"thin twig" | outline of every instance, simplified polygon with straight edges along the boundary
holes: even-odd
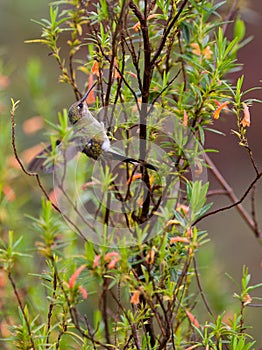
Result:
[[[256,190],[256,186],[254,185],[253,189],[252,187],[251,196],[251,214],[254,224],[256,232],[258,231],[258,225],[256,213],[255,198]]]
[[[237,6],[239,2],[239,0],[234,0],[234,2],[233,2],[231,7],[224,21],[225,22],[222,28],[223,34],[225,34],[228,26],[229,22],[234,14],[234,13],[236,10]]]
[[[20,297],[17,290],[15,282],[10,271],[8,273],[8,278],[11,283],[13,290],[17,300],[25,321],[27,329],[31,344],[32,348],[32,349],[36,349],[33,338],[30,325],[29,320],[24,310],[24,306],[23,305]]]
[[[132,334],[132,337],[130,335],[130,337],[127,342],[127,344],[132,340],[133,337],[134,340],[134,344],[135,342],[136,349],[141,349],[138,332],[137,325],[136,323],[132,322],[131,318],[130,318],[128,310],[124,307],[120,301],[115,295],[112,290],[113,289],[109,289],[109,291],[112,297],[120,309],[122,311],[130,326]],[[123,349],[127,348],[127,346],[126,344]]]
[[[179,69],[175,76],[170,80],[162,90],[158,93],[156,97],[152,100],[150,109],[149,110],[148,114],[150,114],[153,108],[155,103],[158,99],[168,88],[168,87],[172,85],[172,84],[178,77],[181,72],[181,69]]]
[[[69,59],[69,64],[70,78],[70,82],[73,88],[75,95],[75,96],[78,101],[81,97],[81,95],[78,90],[75,79],[75,72],[73,66],[73,59],[74,55],[70,54]]]
[[[153,65],[156,61],[161,53],[166,42],[168,36],[171,30],[180,16],[182,12],[188,1],[189,0],[184,0],[180,8],[175,16],[164,31],[163,35],[160,42],[159,46],[152,59],[150,63]]]
[[[54,307],[55,305],[54,301],[56,297],[57,285],[57,278],[55,270],[54,269],[53,279],[52,296],[52,298],[49,307],[47,318],[47,339],[46,343],[48,344],[49,342],[51,326],[51,319],[53,312]],[[48,347],[49,346],[45,347],[48,348]],[[59,342],[58,343],[59,345]]]
[[[200,292],[200,294],[206,308],[210,315],[214,317],[214,315],[209,305],[203,290],[201,284],[199,276],[197,263],[196,258],[197,257],[193,256],[193,260],[194,268],[196,279],[197,285]]]
[[[180,62],[181,61],[183,80],[184,83],[183,90],[185,92],[187,88],[187,78],[186,73],[185,64],[182,54],[183,56],[183,53],[181,41],[181,35],[179,30],[178,32],[178,41],[179,49],[181,57],[181,58]]]
[[[259,171],[253,156],[252,151],[247,145],[246,149],[247,148],[250,160],[253,167],[257,175],[259,174]]]
[[[262,172],[256,175],[255,179],[252,181],[240,199],[238,199],[233,190],[216,167],[210,158],[206,155],[205,155],[207,163],[210,167],[210,169],[224,189],[226,190],[228,196],[233,203],[232,204],[209,212],[197,219],[194,223],[194,225],[205,218],[209,216],[214,215],[220,212],[231,209],[231,208],[236,207],[236,208],[244,220],[252,230],[255,234],[256,238],[262,240],[262,234],[256,226],[256,224],[245,209],[241,204],[248,195],[256,183],[258,182],[262,175]]]
[[[226,195],[229,193],[225,190],[221,189],[216,189],[218,190],[211,190],[207,192],[207,197],[213,196],[216,195]]]
[[[104,331],[105,337],[107,344],[111,344],[110,333],[109,329],[108,310],[107,311],[108,300],[107,295],[108,297],[108,290],[109,280],[107,277],[103,276],[103,289],[100,297],[100,301],[99,303],[101,308],[101,312],[104,325]]]

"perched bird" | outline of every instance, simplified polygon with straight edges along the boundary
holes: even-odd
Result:
[[[88,108],[86,101],[88,95],[95,85],[95,83],[86,93],[82,98],[73,104],[71,106],[68,111],[68,115],[69,121],[74,128],[74,135],[72,139],[74,144],[74,151],[70,150],[67,155],[67,160],[73,158],[76,153],[81,152],[85,154],[89,157],[96,160],[100,157],[104,159],[113,159],[121,162],[144,166],[146,168],[157,171],[157,168],[150,164],[143,161],[127,157],[115,151],[112,147],[103,123],[98,121],[91,113]],[[52,150],[52,146],[49,145],[33,159],[29,165],[29,171],[34,172],[38,172],[41,170],[47,173],[51,172],[54,169],[52,165],[47,166],[46,161],[46,155]],[[57,139],[56,144],[57,147],[61,147],[61,141]]]

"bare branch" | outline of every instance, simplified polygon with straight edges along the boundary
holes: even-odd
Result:
[[[258,228],[256,223],[250,216],[241,204],[248,195],[252,189],[262,176],[262,172],[256,175],[255,179],[252,181],[240,199],[238,199],[233,190],[226,181],[215,165],[209,157],[205,155],[207,163],[210,167],[210,169],[213,173],[222,186],[226,190],[228,197],[232,200],[233,204],[211,211],[207,213],[195,221],[194,225],[205,218],[209,216],[214,215],[220,212],[231,209],[231,208],[236,207],[238,211],[244,220],[252,230],[257,238],[262,241],[262,234]]]

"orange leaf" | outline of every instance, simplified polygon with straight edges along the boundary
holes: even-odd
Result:
[[[87,291],[86,290],[83,286],[79,286],[78,288],[82,295],[83,299],[87,299],[88,295]]]
[[[116,57],[114,59],[114,78],[117,79],[121,78],[121,74],[119,73],[118,64]]]
[[[156,250],[155,247],[152,247],[147,254],[145,258],[145,259],[147,263],[148,264],[150,265],[154,263],[155,259],[155,254]]]
[[[140,30],[141,26],[140,22],[138,22],[133,26],[133,30],[136,32],[138,32]]]
[[[247,107],[246,103],[242,102],[243,107],[244,111],[244,116],[242,120],[241,121],[242,126],[245,127],[247,127],[245,126],[249,127],[251,122],[250,119],[250,114],[248,106]]]
[[[204,48],[202,52],[203,56],[207,59],[210,59],[213,53],[212,49],[211,51],[209,44],[205,49]]]
[[[99,62],[96,60],[94,60],[91,70],[91,72],[95,75],[99,77],[100,76],[99,67]]]
[[[182,125],[186,127],[187,125],[188,127],[188,116],[186,111],[184,109],[184,114],[183,121]]]
[[[142,178],[142,174],[140,173],[136,174],[133,175],[133,176],[128,179],[127,184],[128,185],[132,182],[138,179],[141,179]]]
[[[130,303],[135,305],[139,304],[140,300],[139,301],[139,297],[141,293],[141,292],[140,290],[136,290],[133,294],[130,300]]]
[[[195,327],[200,328],[199,322],[197,320],[193,314],[188,310],[186,310],[186,313],[190,321]]]
[[[220,113],[222,110],[222,109],[226,108],[226,107],[229,103],[229,101],[225,101],[224,103],[220,104],[218,102],[218,108],[214,111],[213,116],[214,119],[218,119],[220,117]]]
[[[86,265],[84,264],[80,266],[72,275],[69,280],[69,287],[71,290],[74,286],[76,281],[80,274],[86,267]]]
[[[251,296],[247,293],[243,298],[244,306],[245,306],[251,303],[252,301],[252,300]]]
[[[169,220],[166,225],[168,226],[175,225],[180,225],[180,222],[178,220],[174,219],[173,220]]]
[[[171,237],[170,240],[171,245],[173,243],[179,242],[184,243],[189,243],[191,242],[187,239],[189,238],[176,236],[175,237]]]
[[[104,257],[104,261],[109,262],[107,266],[110,270],[111,269],[115,268],[115,266],[120,259],[121,258],[119,254],[120,253],[118,253],[114,251],[107,253]]]
[[[93,268],[97,267],[99,264],[99,260],[100,262],[101,255],[99,254],[100,255],[96,255],[94,259],[93,266]]]
[[[109,261],[113,258],[119,258],[120,260],[120,256],[119,253],[118,253],[114,251],[107,253],[104,258],[105,261]]]
[[[191,45],[192,49],[192,53],[194,53],[196,55],[200,56],[201,52],[200,47],[198,43],[192,43]]]
[[[120,259],[120,256],[119,258],[115,258],[110,261],[107,266],[109,270],[110,269],[114,269],[117,263]]]

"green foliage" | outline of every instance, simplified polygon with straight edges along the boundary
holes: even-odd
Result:
[[[2,266],[1,266],[5,271],[10,272],[12,269],[18,257],[27,256],[29,257],[29,255],[16,251],[17,246],[18,246],[23,238],[22,236],[14,242],[14,233],[11,231],[9,231],[8,236],[8,241],[6,244],[2,239],[0,242],[2,247],[0,250],[0,259]]]
[[[232,86],[226,75],[238,68],[236,57],[245,37],[245,26],[241,18],[237,18],[234,29],[235,37],[229,41],[224,30],[219,8],[226,2],[198,1],[124,1],[112,2],[101,0],[93,4],[85,1],[62,0],[51,3],[49,17],[35,22],[42,27],[41,39],[27,41],[45,44],[59,65],[59,82],[71,85],[77,99],[82,96],[77,77],[83,75],[87,86],[97,79],[96,97],[90,102],[90,110],[108,126],[112,142],[122,135],[124,148],[128,156],[137,134],[142,141],[157,141],[162,152],[160,158],[154,158],[157,152],[152,151],[151,160],[165,178],[165,185],[157,172],[122,166],[115,172],[105,164],[96,171],[94,161],[80,158],[63,172],[61,184],[57,180],[53,193],[48,192],[50,183],[33,174],[44,195],[40,214],[29,216],[30,223],[15,229],[19,237],[15,240],[13,230],[6,234],[4,215],[9,216],[10,206],[3,184],[1,188],[1,198],[4,208],[0,213],[3,236],[0,252],[1,266],[7,274],[19,312],[10,309],[14,316],[8,340],[18,349],[137,349],[194,348],[221,349],[225,347],[236,350],[252,349],[255,342],[246,332],[244,311],[252,300],[250,293],[262,284],[250,286],[250,275],[245,267],[239,291],[233,296],[241,302],[231,320],[224,320],[224,314],[212,314],[201,287],[196,261],[196,254],[207,241],[207,233],[196,224],[212,205],[207,199],[209,183],[201,179],[207,165],[205,161],[205,134],[210,131],[218,132],[210,127],[219,116],[224,106],[229,104],[236,117],[237,134],[241,145],[247,147],[245,116],[246,108],[252,101],[243,99],[243,77],[239,78],[236,86]],[[67,111],[58,113],[58,122],[46,121],[52,147],[45,162],[55,163],[64,146],[70,144],[75,136],[68,124]],[[49,115],[51,108],[41,106],[41,96],[46,88],[40,62],[34,59],[29,62],[26,73],[28,84],[35,101],[35,109],[44,115]],[[16,281],[21,261],[29,256],[21,248],[23,232],[31,231],[36,238],[29,248],[37,264],[30,267],[31,286],[22,281],[21,295]],[[122,107],[119,119],[112,120],[114,115],[109,107],[101,118],[99,109],[110,105]],[[126,236],[121,236],[121,228],[128,228],[136,244],[130,245]],[[78,198],[91,210],[92,216],[81,213]],[[3,166],[0,172],[2,182],[9,185],[9,175]],[[69,212],[58,205],[61,194],[71,208]],[[210,314],[205,318],[194,309],[197,303]],[[64,181],[73,174],[73,187],[63,187]],[[110,206],[115,197],[120,204],[114,213]],[[141,155],[144,147],[141,141],[133,153]],[[60,149],[56,148],[56,139],[64,141]],[[110,230],[110,224],[119,221],[121,225]],[[12,116],[18,104],[12,100]],[[204,303],[197,297],[194,282]],[[7,139],[8,129],[3,128],[3,134]],[[171,125],[164,123],[171,119]]]

